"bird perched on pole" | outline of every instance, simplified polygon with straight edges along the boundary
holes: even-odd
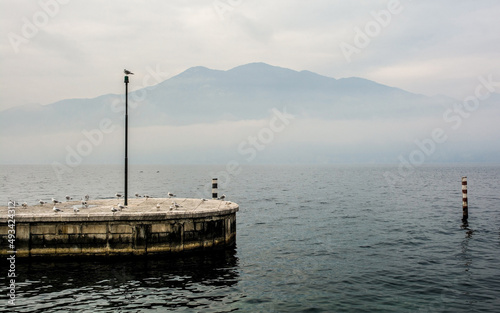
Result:
[[[128,75],[133,75],[135,74],[130,71],[126,69],[124,69],[124,73]]]

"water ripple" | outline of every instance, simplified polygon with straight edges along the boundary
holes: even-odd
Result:
[[[180,258],[151,258],[17,263],[17,312],[152,312],[165,311],[188,312],[496,312],[500,306],[500,234],[499,195],[500,167],[453,167],[421,166],[411,174],[411,178],[390,189],[382,176],[388,167],[312,166],[243,166],[241,175],[233,178],[223,192],[239,204],[237,249],[208,255],[199,255]],[[1,173],[16,173],[15,179],[9,174],[2,174],[2,187],[5,194],[22,201],[36,201],[40,198],[62,197],[66,194],[90,193],[94,198],[113,196],[120,188],[121,167],[97,166],[81,166],[65,181],[56,181],[50,167],[13,167]],[[131,187],[134,191],[161,195],[166,190],[175,190],[177,194],[188,195],[202,190],[220,168],[207,166],[131,166],[133,173],[143,171]],[[460,179],[465,171],[470,179],[469,227],[462,227]],[[7,286],[7,279],[4,274],[0,279],[2,285]],[[53,190],[65,190],[63,195],[55,195]],[[1,293],[0,301],[6,302],[6,293]],[[157,170],[168,175],[158,177]],[[32,199],[22,197],[32,194]]]

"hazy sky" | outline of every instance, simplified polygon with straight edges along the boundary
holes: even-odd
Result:
[[[0,109],[31,103],[48,104],[65,98],[89,98],[108,93],[123,93],[123,67],[135,71],[133,89],[155,84],[194,66],[225,70],[251,62],[262,62],[297,70],[308,70],[336,78],[358,76],[426,95],[443,94],[462,99],[473,92],[479,75],[500,77],[500,1],[409,1],[352,1],[240,0],[140,1],[46,0],[32,1],[2,0],[0,4],[1,54],[0,87]]]

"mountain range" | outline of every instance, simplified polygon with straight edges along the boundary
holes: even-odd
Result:
[[[131,126],[160,125],[182,125],[198,123],[209,123],[221,120],[259,119],[266,117],[272,108],[286,106],[289,113],[295,115],[333,119],[354,119],[400,117],[414,117],[433,114],[442,110],[442,106],[454,103],[453,99],[442,97],[428,97],[411,93],[397,88],[385,86],[372,81],[356,77],[337,79],[323,76],[307,71],[300,72],[261,63],[254,63],[240,66],[227,71],[213,70],[200,66],[191,68],[178,75],[164,81],[155,86],[143,88],[129,94],[130,118]],[[124,103],[124,95],[109,94],[90,99],[66,99],[47,105],[30,105],[12,108],[0,112],[0,122],[2,126],[2,132],[51,131],[96,127],[91,123],[105,117],[119,118],[118,113],[124,110],[117,108]]]
[[[357,77],[335,79],[307,71],[297,71],[261,63],[250,63],[225,71],[209,69],[201,66],[193,67],[156,85],[136,90],[129,94],[129,128],[134,129],[157,127],[185,128],[194,125],[212,125],[225,122],[232,126],[241,121],[255,121],[269,119],[274,109],[284,110],[298,121],[320,121],[315,123],[343,125],[350,121],[367,122],[367,136],[372,132],[368,127],[374,121],[381,121],[380,125],[387,125],[395,121],[401,124],[436,121],[443,125],[443,113],[461,101],[444,96],[425,96]],[[97,128],[104,118],[117,125],[123,125],[124,94],[109,94],[90,99],[67,99],[46,105],[26,105],[0,111],[0,132],[4,138],[44,134],[75,133]],[[498,114],[500,94],[492,94],[481,106]],[[310,136],[329,136],[328,132],[319,132]],[[416,132],[409,132],[407,136],[413,137]],[[298,147],[296,141],[289,146]],[[356,128],[358,132],[362,131],[363,126]],[[131,75],[130,85],[135,84]],[[396,132],[406,132],[400,128]],[[413,140],[407,138],[407,144]],[[163,142],[160,136],[157,141]]]

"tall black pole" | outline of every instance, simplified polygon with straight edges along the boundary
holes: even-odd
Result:
[[[128,204],[128,86],[129,80],[128,76],[125,76],[124,80],[125,84],[125,166],[124,197],[124,205],[127,206]]]

